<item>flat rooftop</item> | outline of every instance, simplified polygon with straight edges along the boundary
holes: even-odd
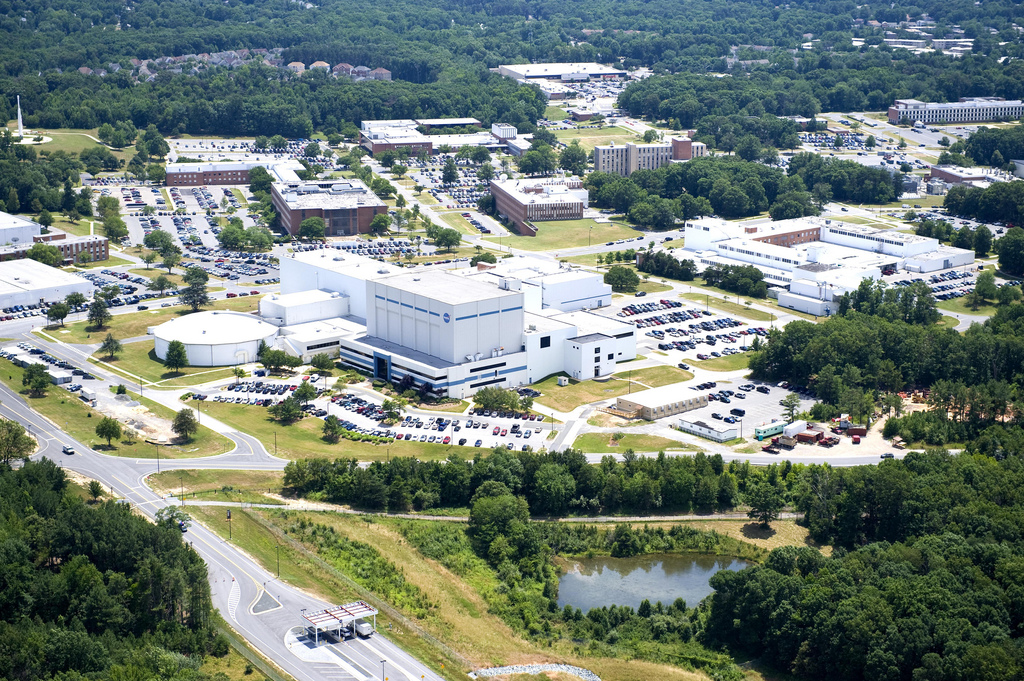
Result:
[[[402,268],[354,254],[332,249],[324,249],[290,254],[281,261],[292,260],[321,268],[357,279],[367,280],[403,272]]]
[[[91,282],[77,275],[57,269],[30,259],[25,258],[0,262],[0,300],[5,295],[75,284],[92,286]]]
[[[0,230],[10,228],[39,227],[39,225],[33,221],[16,215],[0,211]]]
[[[856,224],[833,221],[825,226],[829,231],[839,229],[846,233],[874,240],[882,239],[902,244],[924,243],[936,240],[930,238],[911,233],[902,232],[894,230],[883,230]]]
[[[551,319],[576,326],[579,334],[583,336],[594,333],[599,333],[612,336],[629,331],[635,331],[635,326],[631,323],[622,322],[616,319],[585,311],[577,310],[578,311],[567,312],[551,315]]]
[[[589,76],[625,75],[625,71],[613,67],[591,62],[589,63],[545,63],[505,65],[499,66],[499,72],[504,73],[514,74],[522,78],[559,78],[564,75],[577,74],[585,74]]]
[[[449,273],[442,270],[418,270],[411,272],[382,277],[376,281],[381,284],[389,287],[430,298],[446,304],[456,305],[497,298],[510,297],[521,297],[520,291],[510,291],[501,289],[490,283]]]
[[[513,197],[520,203],[547,203],[551,204],[568,203],[583,203],[583,198],[576,193],[587,191],[581,187],[570,187],[565,181],[523,178],[516,180],[492,181],[492,184]],[[575,184],[580,181],[576,180]]]
[[[348,209],[367,206],[385,207],[386,203],[376,196],[362,181],[352,179],[340,181],[319,181],[274,183],[273,188],[282,198],[290,210],[305,210],[314,209],[325,210]]]
[[[417,119],[414,122],[422,126],[434,126],[441,127],[456,126],[481,125],[481,121],[475,118],[467,117],[462,118],[439,118]]]

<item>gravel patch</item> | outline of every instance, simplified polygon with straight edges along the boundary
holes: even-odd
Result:
[[[563,664],[533,664],[531,665],[515,665],[477,670],[469,675],[473,678],[517,674],[528,674],[533,675],[548,671],[561,672],[575,676],[584,681],[601,681],[599,677],[591,671],[574,666]]]

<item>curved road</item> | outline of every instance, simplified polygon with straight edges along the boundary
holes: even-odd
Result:
[[[300,613],[302,609],[319,610],[331,605],[282,582],[242,551],[201,525],[193,524],[185,538],[207,563],[214,604],[231,626],[255,648],[298,681],[370,681],[384,676],[409,681],[442,681],[438,675],[379,633],[366,640],[358,639],[339,644],[316,647],[292,631],[301,624]],[[48,457],[63,467],[99,481],[151,519],[158,510],[177,502],[174,498],[165,499],[146,486],[145,478],[157,470],[156,459],[126,459],[99,454],[78,442],[29,408],[20,396],[0,384],[0,416],[21,422],[39,440],[39,450],[32,458]],[[286,462],[270,456],[255,438],[235,432],[225,434],[237,445],[233,451],[219,456],[201,459],[162,460],[160,469],[209,468],[257,470],[281,470]],[[76,454],[69,456],[61,453],[64,446],[74,447]]]

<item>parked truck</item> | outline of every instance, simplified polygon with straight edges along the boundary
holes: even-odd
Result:
[[[368,638],[373,634],[374,630],[371,624],[360,619],[354,622],[353,627],[354,632],[359,636],[363,638]]]
[[[772,438],[772,443],[776,445],[780,446],[786,449],[793,449],[798,442],[794,438],[787,436],[783,435],[776,438]]]

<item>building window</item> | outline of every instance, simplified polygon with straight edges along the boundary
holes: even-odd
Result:
[[[600,348],[598,347],[599,348],[595,348],[595,354],[600,354]]]
[[[599,356],[595,356],[594,359],[595,364],[599,364],[600,362],[600,356],[598,355]]]
[[[611,353],[607,355],[607,359],[609,360],[613,360],[614,359],[614,355],[615,354]]]

